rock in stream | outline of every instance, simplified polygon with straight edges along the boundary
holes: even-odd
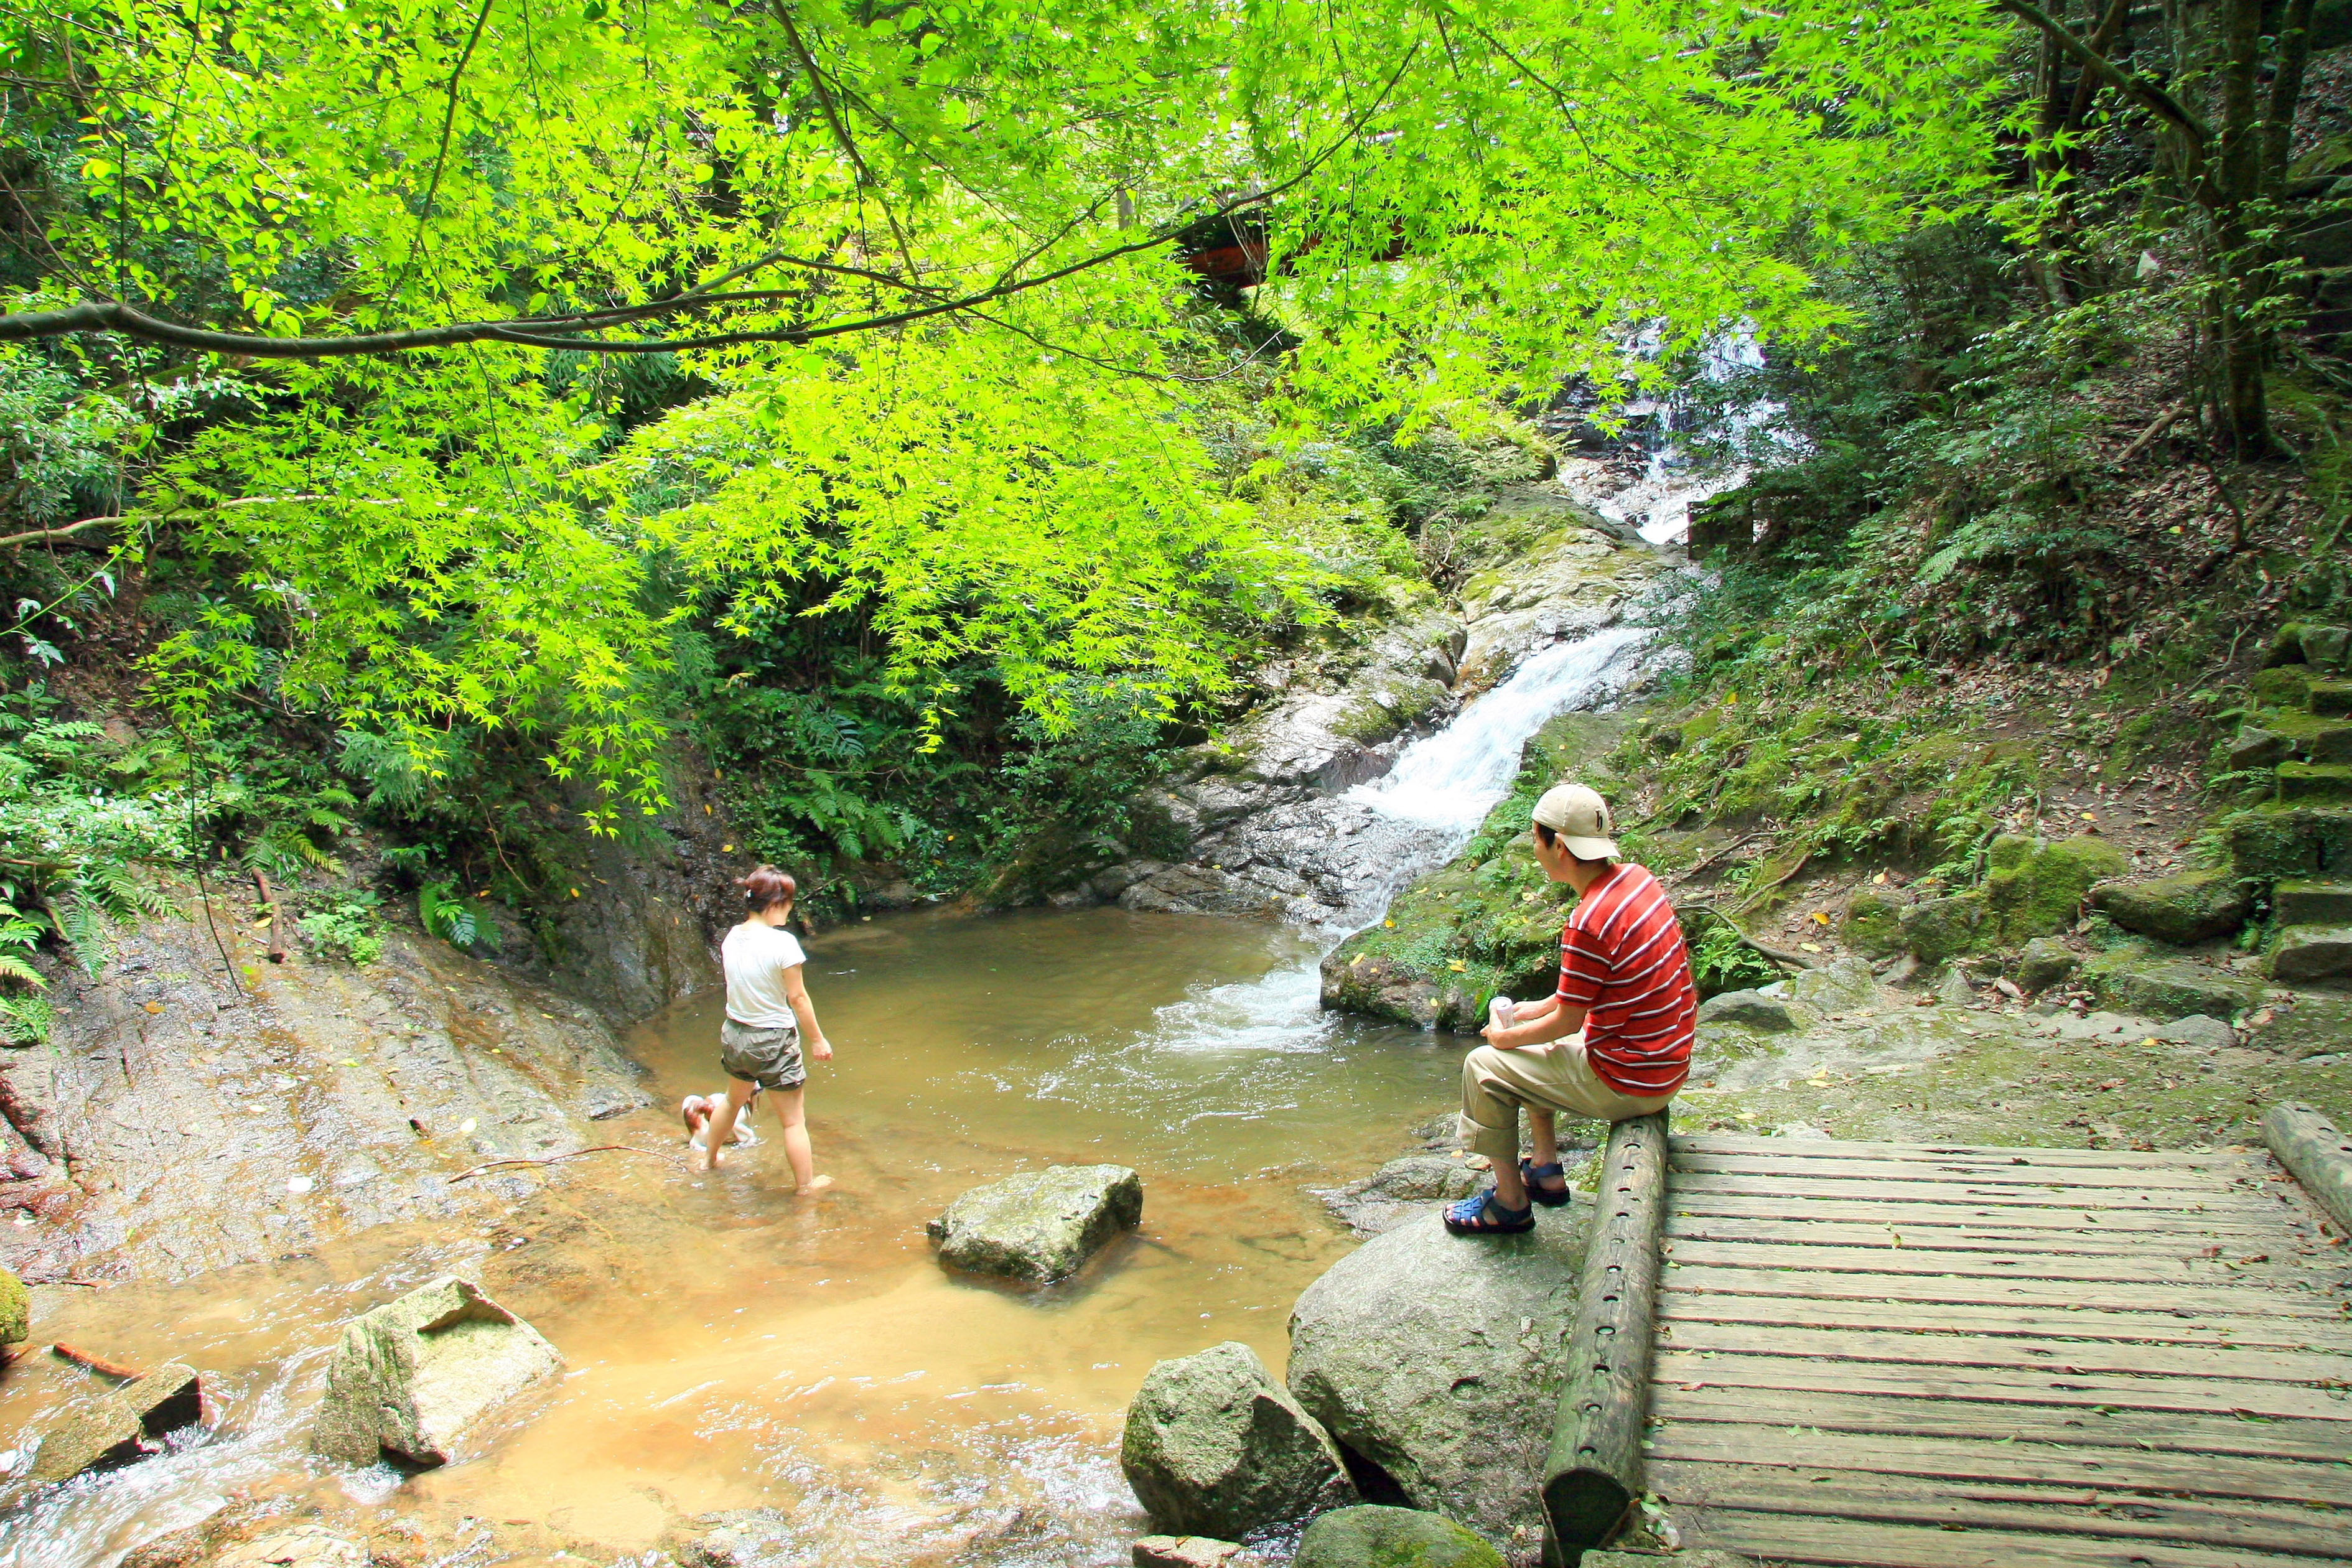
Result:
[[[478,1446],[492,1419],[517,1397],[562,1373],[562,1357],[537,1331],[465,1280],[446,1275],[348,1323],[330,1372],[312,1441],[320,1455],[348,1463],[367,1465],[386,1453],[415,1464],[437,1467]]]
[[[1576,1307],[1591,1207],[1580,1201],[1559,1209],[1537,1209],[1538,1229],[1524,1236],[1455,1237],[1433,1215],[1381,1235],[1339,1262],[1301,1296],[1292,1315],[1288,1384],[1300,1403],[1340,1444],[1360,1489],[1377,1497],[1383,1475],[1407,1503],[1446,1515],[1497,1542],[1538,1531],[1538,1478],[1562,1379],[1564,1351]]]
[[[925,1228],[939,1244],[941,1261],[957,1269],[1045,1284],[1072,1274],[1117,1233],[1139,1222],[1143,1198],[1139,1175],[1129,1167],[1105,1165],[1049,1167],[1043,1172],[1021,1173],[963,1194]]]
[[[1354,1497],[1339,1456],[1326,1432],[1271,1375],[1255,1351],[1237,1342],[1227,1342],[1196,1354],[1156,1364],[1129,1408],[1121,1450],[1121,1468],[1158,1529],[1174,1534],[1237,1539],[1333,1508]]]

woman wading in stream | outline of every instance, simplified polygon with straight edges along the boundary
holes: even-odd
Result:
[[[797,889],[793,877],[765,864],[740,881],[748,912],[745,920],[728,932],[721,948],[727,994],[719,1060],[730,1080],[727,1097],[713,1109],[704,1133],[709,1167],[716,1168],[744,1106],[762,1089],[772,1094],[799,1192],[804,1194],[833,1184],[831,1176],[815,1174],[812,1144],[804,1122],[803,1037],[814,1060],[828,1061],[833,1056],[803,982],[803,951],[783,926],[791,917]]]

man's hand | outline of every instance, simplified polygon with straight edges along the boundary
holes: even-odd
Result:
[[[1556,996],[1519,1005],[1515,1009],[1517,1021],[1508,1026],[1495,1021],[1481,1032],[1484,1038],[1497,1049],[1514,1049],[1552,1042],[1573,1035],[1583,1026],[1587,1009],[1564,1004]]]

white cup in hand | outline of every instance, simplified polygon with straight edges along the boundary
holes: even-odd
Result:
[[[1497,995],[1491,1000],[1489,1009],[1490,1026],[1507,1028],[1516,1023],[1516,1003],[1508,996]]]

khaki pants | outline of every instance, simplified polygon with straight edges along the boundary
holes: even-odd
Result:
[[[1588,1062],[1581,1033],[1553,1043],[1507,1051],[1486,1045],[1470,1051],[1464,1063],[1458,1132],[1469,1151],[1507,1165],[1519,1158],[1518,1111],[1522,1108],[1612,1122],[1656,1111],[1669,1105],[1674,1096],[1633,1097],[1620,1092],[1601,1079]]]

